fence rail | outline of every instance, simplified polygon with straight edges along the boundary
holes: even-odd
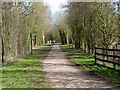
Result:
[[[111,49],[103,48],[95,47],[95,49],[98,49],[111,51],[116,51],[120,52],[120,49]]]
[[[111,49],[101,48],[95,47],[95,64],[99,64],[105,66],[116,70],[120,70],[120,49]]]

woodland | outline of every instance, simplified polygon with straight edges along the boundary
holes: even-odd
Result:
[[[1,2],[0,5],[1,10],[0,11],[0,51],[1,59],[2,63],[14,61],[15,58],[23,56],[31,52],[33,47],[35,46],[44,45],[48,43],[48,41],[59,43],[64,44],[68,44],[72,45],[73,48],[82,50],[86,53],[93,54],[94,52],[94,47],[111,48],[111,47],[115,41],[118,45],[120,41],[120,28],[119,30],[120,23],[119,18],[120,13],[119,6],[119,2],[86,2],[88,3],[82,2],[70,2],[62,7],[65,10],[58,13],[56,13],[56,17],[53,18],[57,19],[53,22],[52,23],[52,16],[50,11],[47,5],[41,2],[38,3],[34,2],[27,2],[29,3],[23,2]]]

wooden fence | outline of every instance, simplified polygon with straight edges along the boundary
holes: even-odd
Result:
[[[117,70],[120,70],[120,49],[112,49],[100,48],[96,47],[95,50],[95,64],[97,64],[109,67],[110,68]]]

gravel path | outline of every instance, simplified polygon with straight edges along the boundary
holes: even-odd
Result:
[[[43,73],[44,71],[47,80],[50,84],[52,88],[112,88],[112,86],[110,85],[103,79],[99,76],[95,74],[91,73],[88,71],[82,70],[78,68],[75,64],[71,62],[67,59],[66,60],[67,53],[61,51],[60,46],[58,45],[53,45],[52,49],[51,50],[48,54],[48,55],[44,60],[42,64],[43,68]]]

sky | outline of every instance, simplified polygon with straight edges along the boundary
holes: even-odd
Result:
[[[62,5],[66,5],[68,1],[69,1],[71,0],[44,0],[43,1],[48,4],[49,8],[50,12],[51,11],[53,23],[55,21],[56,13],[62,12],[60,11],[62,10],[61,7]],[[78,1],[76,2],[85,1],[83,0],[72,0],[71,1],[75,1],[73,2]],[[120,1],[118,0],[112,0],[112,1],[116,2],[114,1]],[[94,0],[90,0],[92,2],[94,2]],[[88,2],[89,0],[85,0],[86,1]],[[102,0],[100,1],[104,1],[106,0]],[[110,1],[108,0],[107,0],[105,1]]]
[[[52,14],[56,14],[55,13],[60,11],[61,10],[60,6],[63,5],[67,4],[68,1],[72,1],[77,2],[83,1],[90,2],[88,1],[93,2],[97,0],[42,0],[45,2],[47,2],[47,4],[48,4],[50,9],[52,13]],[[120,1],[118,0],[98,0],[99,1]]]
[[[67,4],[67,0],[44,0],[45,3],[46,1],[49,6],[50,10],[53,16],[57,11],[58,13],[61,9],[61,5],[63,5]]]
[[[49,10],[50,10],[52,15],[52,19],[51,23],[55,23],[56,21],[56,13],[57,13],[61,12],[62,8],[61,9],[62,5],[66,5],[67,4],[67,0],[44,0],[44,2],[48,4],[49,8]]]

